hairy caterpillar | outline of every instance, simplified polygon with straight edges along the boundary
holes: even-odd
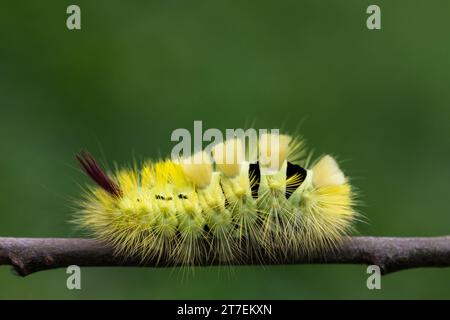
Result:
[[[341,239],[350,232],[357,215],[354,209],[355,197],[349,182],[334,159],[328,155],[323,156],[309,168],[309,159],[306,155],[303,140],[285,135],[263,134],[258,141],[258,157],[254,160],[242,146],[243,142],[239,138],[230,139],[215,146],[211,156],[205,152],[196,153],[188,159],[147,161],[139,168],[118,170],[110,176],[103,172],[93,158],[87,153],[76,156],[83,170],[97,185],[90,188],[82,201],[75,222],[91,231],[95,237],[113,246],[117,254],[127,257],[138,257],[144,261],[150,259],[160,262],[182,265],[195,265],[201,261],[239,262],[240,258],[249,255],[257,259],[260,254],[272,255],[276,252],[283,252],[286,256],[307,255],[323,252],[338,245]]]

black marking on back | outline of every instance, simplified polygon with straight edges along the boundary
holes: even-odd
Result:
[[[305,179],[307,175],[307,171],[305,169],[298,165],[287,162],[286,176],[286,180],[287,180],[296,175],[300,176],[299,177],[299,181],[295,183],[293,183],[286,187],[286,191],[285,193],[286,199],[290,199],[289,198],[296,189],[302,184]]]
[[[259,198],[258,197],[258,191],[259,189],[261,176],[260,171],[259,162],[255,163],[251,163],[249,166],[249,170],[248,174],[249,176],[249,180],[254,183],[251,183],[251,189],[252,197],[255,199]]]
[[[224,204],[225,208],[230,208],[230,204],[225,194],[222,183],[220,181],[219,184],[220,185],[221,191],[224,196]]]

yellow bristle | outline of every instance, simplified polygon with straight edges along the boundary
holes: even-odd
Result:
[[[131,170],[122,170],[118,172],[117,177],[120,189],[125,193],[131,192],[131,191],[135,190],[138,186],[139,185],[137,177],[135,172]]]
[[[141,186],[148,189],[152,187],[154,183],[154,177],[151,163],[147,163],[145,164],[144,164],[141,170]]]
[[[328,186],[306,190],[303,194],[303,200],[301,204],[301,222],[302,228],[300,233],[298,234],[299,242],[303,244],[303,253],[310,254],[331,249],[337,246],[346,234],[352,230],[352,222],[356,219],[357,215],[353,208],[354,204],[354,197],[349,184],[345,183],[340,185]]]
[[[289,140],[288,148],[287,161],[297,164],[302,164],[304,161],[307,155],[307,151],[304,140],[300,137],[292,137],[290,141]]]

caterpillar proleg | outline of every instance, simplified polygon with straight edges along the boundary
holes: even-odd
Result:
[[[286,257],[321,253],[336,247],[352,229],[356,216],[354,191],[333,157],[326,155],[310,166],[307,159],[303,140],[286,135],[265,134],[259,138],[257,159],[250,159],[241,140],[235,137],[215,146],[210,154],[203,151],[187,158],[147,161],[139,168],[118,170],[112,174],[106,174],[89,153],[81,153],[77,158],[83,170],[96,184],[88,189],[75,219],[77,224],[87,229],[97,238],[112,246],[118,255],[181,265],[195,265],[203,261],[217,261],[221,263],[238,263],[243,256],[251,256],[257,259],[260,254],[275,256],[274,252],[282,252]]]

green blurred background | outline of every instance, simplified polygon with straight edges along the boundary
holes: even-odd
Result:
[[[339,155],[344,169],[362,193],[362,211],[369,223],[357,225],[361,234],[382,236],[430,236],[450,234],[450,39],[450,3],[446,1],[363,1],[359,0],[335,1],[179,1],[19,1],[1,1],[0,15],[0,236],[61,237],[80,236],[68,222],[72,214],[72,204],[88,181],[77,169],[73,154],[85,148],[109,164],[127,165],[131,160],[166,155],[171,151],[170,133],[177,128],[193,129],[193,120],[202,120],[205,128],[238,128],[254,121],[257,128],[283,127],[291,131],[301,123],[301,131],[317,154],[328,152]],[[231,269],[199,268],[187,279],[178,270],[138,268],[82,268],[82,290],[66,290],[66,272],[62,269],[37,273],[25,278],[13,276],[8,266],[0,266],[0,298],[102,299],[107,298],[161,299],[170,298],[266,298],[271,299],[450,298],[450,269],[418,269],[399,272],[382,278],[382,290],[368,291],[366,266],[312,266],[238,267]],[[82,31],[68,31],[65,24],[67,5],[75,3],[82,8]],[[375,3],[382,9],[382,31],[369,31],[366,27],[366,6]]]

